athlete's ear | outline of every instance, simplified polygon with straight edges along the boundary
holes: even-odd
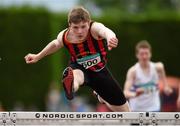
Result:
[[[71,26],[71,23],[68,23],[69,27]]]

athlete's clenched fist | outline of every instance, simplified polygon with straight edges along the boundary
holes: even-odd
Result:
[[[38,55],[36,54],[32,54],[30,53],[28,54],[24,57],[27,64],[29,64],[36,63],[39,59]]]
[[[118,45],[118,39],[116,37],[112,37],[114,38],[110,38],[108,41],[107,39],[108,43],[108,50],[112,50],[112,48],[116,48]]]

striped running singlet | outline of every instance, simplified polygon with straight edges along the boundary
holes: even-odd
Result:
[[[71,63],[76,63],[83,66],[85,69],[89,69],[93,71],[97,72],[104,68],[106,64],[107,60],[107,43],[105,39],[101,39],[97,40],[92,37],[90,30],[93,22],[91,22],[88,35],[86,41],[85,41],[81,43],[70,43],[67,39],[68,29],[64,32],[63,37],[63,41],[64,45],[68,50],[71,56]]]

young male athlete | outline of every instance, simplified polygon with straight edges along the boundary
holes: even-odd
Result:
[[[106,49],[108,48],[110,50],[118,46],[118,40],[115,33],[101,23],[91,21],[91,19],[88,11],[82,7],[76,7],[70,11],[68,16],[68,20],[69,26],[68,28],[60,32],[56,39],[49,43],[42,51],[37,54],[29,54],[25,56],[26,63],[35,63],[47,55],[51,54],[55,52],[59,49],[65,47],[69,52],[71,56],[70,63],[68,67],[64,70],[63,75],[63,85],[66,95],[69,100],[73,99],[73,95],[79,88],[83,84],[88,86],[94,90],[98,95],[98,99],[103,102],[113,111],[129,111],[129,107],[124,95],[117,82],[113,77],[106,66],[107,60],[107,53]]]
[[[127,77],[125,83],[124,91],[125,95],[129,100],[130,108],[131,106],[132,111],[160,111],[160,99],[158,86],[158,82],[161,77],[165,87],[164,88],[165,93],[168,95],[172,92],[172,89],[167,85],[165,72],[163,63],[159,62],[155,63],[150,61],[151,59],[151,47],[149,43],[145,40],[143,40],[136,45],[136,56],[138,60],[138,62],[128,70]]]

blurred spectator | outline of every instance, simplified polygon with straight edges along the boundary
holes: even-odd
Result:
[[[25,109],[24,104],[20,101],[16,101],[14,105],[13,111],[24,111]]]
[[[58,88],[56,83],[52,82],[50,85],[49,90],[47,97],[46,102],[47,111],[50,111],[55,112],[60,110],[60,92]]]
[[[98,102],[96,109],[97,112],[111,112],[111,111],[105,104],[99,103]]]
[[[58,84],[54,82],[53,81],[50,85],[48,95],[47,93],[46,106],[47,111],[53,112],[57,112],[61,111],[62,112],[71,111],[70,105],[66,98],[65,99],[65,95],[64,91],[60,92],[60,90]]]
[[[39,111],[39,110],[36,105],[32,104],[27,106],[26,111]]]
[[[62,92],[60,94],[60,107],[59,105],[60,109],[59,111],[63,112],[67,112],[72,111],[71,108],[70,103],[67,99],[65,95],[65,93],[63,89]]]
[[[89,112],[94,111],[91,105],[87,103],[87,102],[84,97],[81,97],[77,96],[76,98],[71,101],[71,108],[73,112]]]

